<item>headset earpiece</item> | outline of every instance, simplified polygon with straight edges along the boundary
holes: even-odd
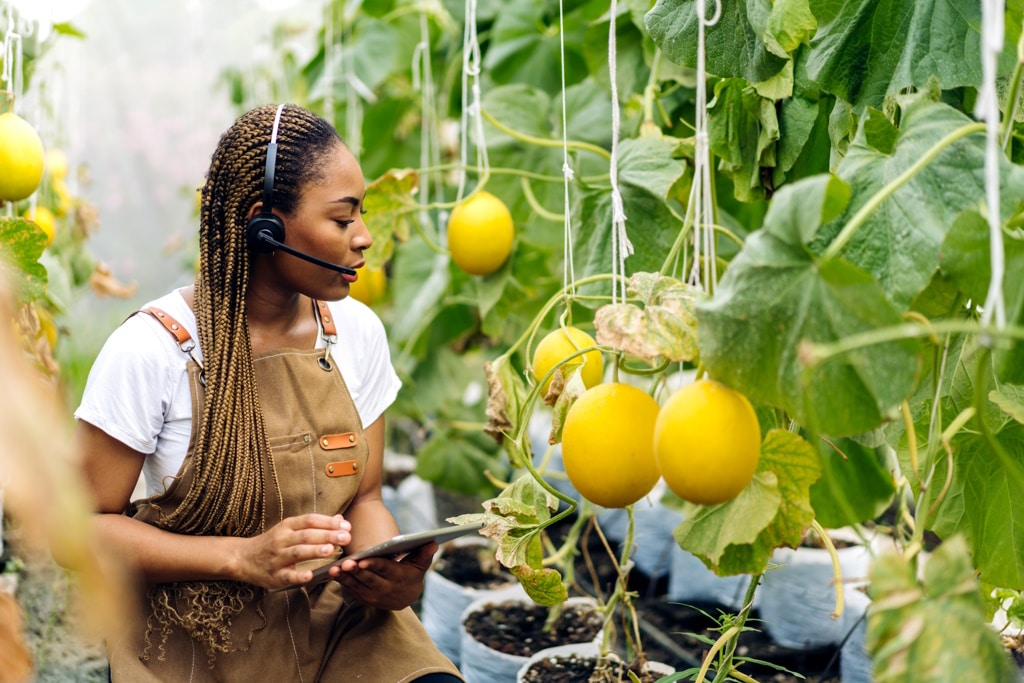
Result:
[[[274,179],[276,163],[278,129],[284,105],[280,104],[277,109],[273,125],[271,139],[268,146],[263,187],[263,200],[260,212],[249,220],[246,230],[249,247],[255,252],[262,253],[268,253],[273,251],[277,248],[273,242],[283,243],[285,236],[285,228],[283,220],[272,212]]]

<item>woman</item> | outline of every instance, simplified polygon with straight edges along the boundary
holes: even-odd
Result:
[[[359,164],[329,123],[303,108],[263,106],[243,115],[226,131],[213,155],[202,194],[200,234],[201,271],[194,285],[165,295],[125,321],[106,342],[93,367],[76,418],[85,474],[97,502],[96,530],[103,545],[131,563],[141,578],[137,611],[107,643],[113,681],[351,681],[458,681],[457,670],[437,651],[410,608],[420,594],[436,543],[400,559],[344,560],[325,584],[309,585],[313,567],[387,539],[399,531],[381,499],[385,411],[401,386],[390,362],[384,328],[373,312],[347,295],[372,241],[362,218],[365,183]],[[129,501],[141,471],[145,475],[147,499]]]

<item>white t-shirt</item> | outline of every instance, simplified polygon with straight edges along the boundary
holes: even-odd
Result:
[[[103,346],[90,371],[81,403],[74,416],[93,425],[135,450],[147,455],[143,467],[147,496],[162,493],[166,479],[177,474],[186,455],[192,428],[192,404],[186,367],[188,358],[168,331],[150,315],[138,313],[114,330]],[[338,342],[331,349],[332,358],[338,365],[364,427],[378,419],[396,398],[401,382],[392,365],[384,326],[372,309],[351,297],[328,304],[338,331]],[[194,340],[198,340],[195,316],[179,292],[175,291],[145,305],[162,309],[186,328]],[[326,346],[322,335],[318,335],[317,349]],[[193,353],[201,363],[202,358],[198,345]]]

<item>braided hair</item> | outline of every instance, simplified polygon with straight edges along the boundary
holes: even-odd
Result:
[[[268,461],[270,449],[255,379],[246,303],[251,266],[246,230],[251,207],[261,200],[267,153],[277,107],[272,105],[256,108],[239,117],[221,137],[210,164],[201,196],[200,229],[200,271],[196,281],[194,303],[205,382],[205,400],[198,424],[193,425],[192,483],[180,505],[160,520],[160,526],[178,533],[251,537],[265,531],[265,484],[278,485]],[[255,588],[235,581],[164,583],[151,590],[151,598],[165,643],[174,623],[205,643],[211,663],[214,651],[232,651],[228,628],[231,619],[256,597]],[[272,196],[273,206],[286,216],[295,212],[305,187],[323,178],[329,155],[343,142],[329,122],[307,110],[290,104],[282,109]]]

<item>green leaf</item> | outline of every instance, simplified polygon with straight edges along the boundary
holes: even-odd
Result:
[[[840,439],[835,442],[835,448],[822,442],[821,453],[822,476],[811,488],[811,502],[817,521],[826,529],[836,529],[878,518],[891,503],[896,489],[893,476],[883,465],[876,449],[867,447],[851,439]]]
[[[885,97],[910,86],[921,88],[934,76],[943,90],[980,85],[982,76],[980,54],[981,3],[965,3],[952,0],[919,0],[913,3],[896,0],[810,0],[810,7],[818,22],[808,66],[809,75],[825,90],[853,103],[859,111],[867,106],[880,106]]]
[[[643,307],[631,303],[609,304],[602,307],[595,313],[596,341],[650,362],[658,358],[674,361],[691,361],[697,356],[697,337],[694,304],[699,290],[676,279],[653,273],[635,273],[630,279],[626,296],[638,298]]]
[[[759,535],[773,520],[782,502],[782,498],[775,473],[759,470],[749,485],[733,500],[720,505],[695,507],[695,513],[690,515],[674,530],[673,535],[681,548],[693,554],[714,571],[722,572],[719,566],[728,547],[735,545],[749,546],[756,541]]]
[[[1024,387],[1016,386],[1004,385],[998,389],[994,390],[989,393],[989,399],[1007,414],[1019,423],[1024,423]]]
[[[627,234],[634,248],[634,253],[625,260],[628,272],[657,272],[661,270],[663,260],[670,251],[682,222],[664,199],[646,188],[624,180],[619,187],[625,213]],[[606,188],[585,189],[578,197],[579,218],[573,246],[577,278],[612,272],[612,213],[611,192]],[[610,292],[610,285],[604,284],[604,292]]]
[[[1009,419],[1004,426],[993,434],[991,442],[976,430],[964,430],[951,440],[954,468],[953,478],[934,526],[935,532],[944,538],[963,533],[971,547],[973,561],[983,579],[991,584],[1019,590],[1024,589],[1024,445],[1024,424]],[[935,482],[944,482],[949,474],[942,457],[935,478]]]
[[[505,468],[497,458],[457,432],[445,430],[435,433],[416,454],[416,474],[422,478],[448,490],[469,494],[475,494],[491,489],[491,481],[485,476],[485,472],[502,472]]]
[[[984,198],[984,135],[979,133],[959,140],[940,153],[931,163],[887,198],[860,227],[845,248],[844,256],[856,265],[872,273],[897,307],[902,310],[928,285],[938,267],[940,251],[947,231],[962,211],[975,208]],[[950,106],[921,95],[903,102],[899,132],[890,155],[870,146],[863,124],[845,157],[836,169],[836,174],[849,183],[853,191],[847,214],[838,223],[845,222],[882,188],[924,156],[941,138],[973,122],[966,115]],[[1000,163],[1002,210],[1004,217],[1014,213],[1024,191],[1024,169],[1012,165],[1004,157]]]
[[[849,202],[851,191],[849,185],[837,177],[829,174],[822,174],[801,180],[781,188],[770,203],[765,218],[765,229],[773,235],[794,246],[805,244],[813,239],[821,225],[842,214]]]
[[[769,20],[776,26],[785,22],[785,16],[772,17],[772,0],[744,0],[740,2],[723,2],[721,15],[716,23],[705,30],[706,66],[707,72],[724,78],[741,78],[752,84],[765,81],[780,72],[787,62],[786,54],[775,54],[771,48],[779,49],[779,39],[768,40]],[[695,67],[698,23],[694,0],[658,0],[645,18],[650,36],[669,60],[685,66]],[[799,31],[803,22],[798,22],[789,25]],[[711,18],[713,5],[708,5],[707,18]],[[790,40],[784,36],[779,37],[785,42]]]
[[[412,197],[418,186],[418,174],[412,169],[395,170],[386,173],[369,184],[366,191],[366,213],[364,220],[372,238],[374,247],[366,253],[367,268],[380,269],[388,262],[393,253],[396,240],[404,242],[409,239],[412,221],[416,220],[417,203]]]
[[[886,553],[877,558],[871,567],[869,592],[872,602],[868,609],[866,648],[873,658],[873,679],[879,683],[1013,683],[1018,680],[1018,674],[998,636],[985,619],[982,598],[963,540],[956,536],[942,544],[929,558],[924,567],[923,582],[917,581],[915,565],[898,553]]]
[[[389,326],[389,335],[393,343],[405,343],[424,331],[429,325],[432,319],[440,313],[439,308],[449,284],[449,258],[430,249],[422,239],[415,239],[397,246],[390,279],[393,285],[394,317]]]
[[[561,575],[556,569],[548,568],[536,569],[526,565],[519,565],[511,569],[512,574],[518,579],[529,597],[539,605],[550,607],[564,603],[569,597],[567,588]]]
[[[719,168],[733,180],[735,199],[746,202],[764,198],[764,189],[761,174],[762,168],[775,166],[775,143],[779,140],[780,130],[774,103],[764,98],[744,80],[735,78],[719,81],[715,86],[715,98],[708,106],[710,147],[713,154],[720,158]]]
[[[483,65],[485,71],[496,83],[529,82],[550,93],[560,92],[562,87],[561,74],[562,65],[557,8],[542,0],[520,0],[514,3],[505,3],[496,15]],[[586,26],[584,19],[577,13],[566,13],[562,33],[565,49],[565,86],[577,83],[587,75],[587,66],[575,46],[581,44]]]
[[[44,295],[47,283],[47,271],[39,260],[46,246],[46,236],[42,229],[32,222],[20,217],[0,217],[0,271],[7,270],[10,274],[10,281],[17,291],[19,300],[24,303],[32,302]]]
[[[967,296],[980,303],[987,301],[991,276],[991,243],[988,223],[979,213],[967,212],[959,217],[950,229],[942,246],[941,268]],[[1003,229],[1003,251],[1004,275],[1002,291],[1007,324],[1024,327],[1024,239]],[[1024,341],[1016,339],[997,342],[995,357],[997,378],[1005,382],[1024,384]]]
[[[787,244],[765,230],[752,234],[728,268],[712,298],[697,304],[698,336],[701,359],[711,376],[741,391],[753,401],[783,408],[800,423],[815,431],[836,437],[863,433],[880,425],[889,411],[899,404],[912,389],[918,364],[916,344],[907,341],[889,342],[841,355],[808,367],[801,356],[807,342],[831,342],[849,335],[899,323],[901,318],[869,275],[842,260],[818,263],[802,248]],[[814,222],[820,214],[820,205],[807,207],[807,221]]]
[[[713,571],[722,575],[762,572],[767,566],[774,549],[782,546],[797,547],[815,516],[809,498],[809,488],[819,477],[821,472],[817,454],[812,446],[798,435],[785,430],[772,430],[765,436],[754,481],[734,500],[720,505],[698,508],[697,514],[684,520],[673,534],[681,547],[696,555]]]

